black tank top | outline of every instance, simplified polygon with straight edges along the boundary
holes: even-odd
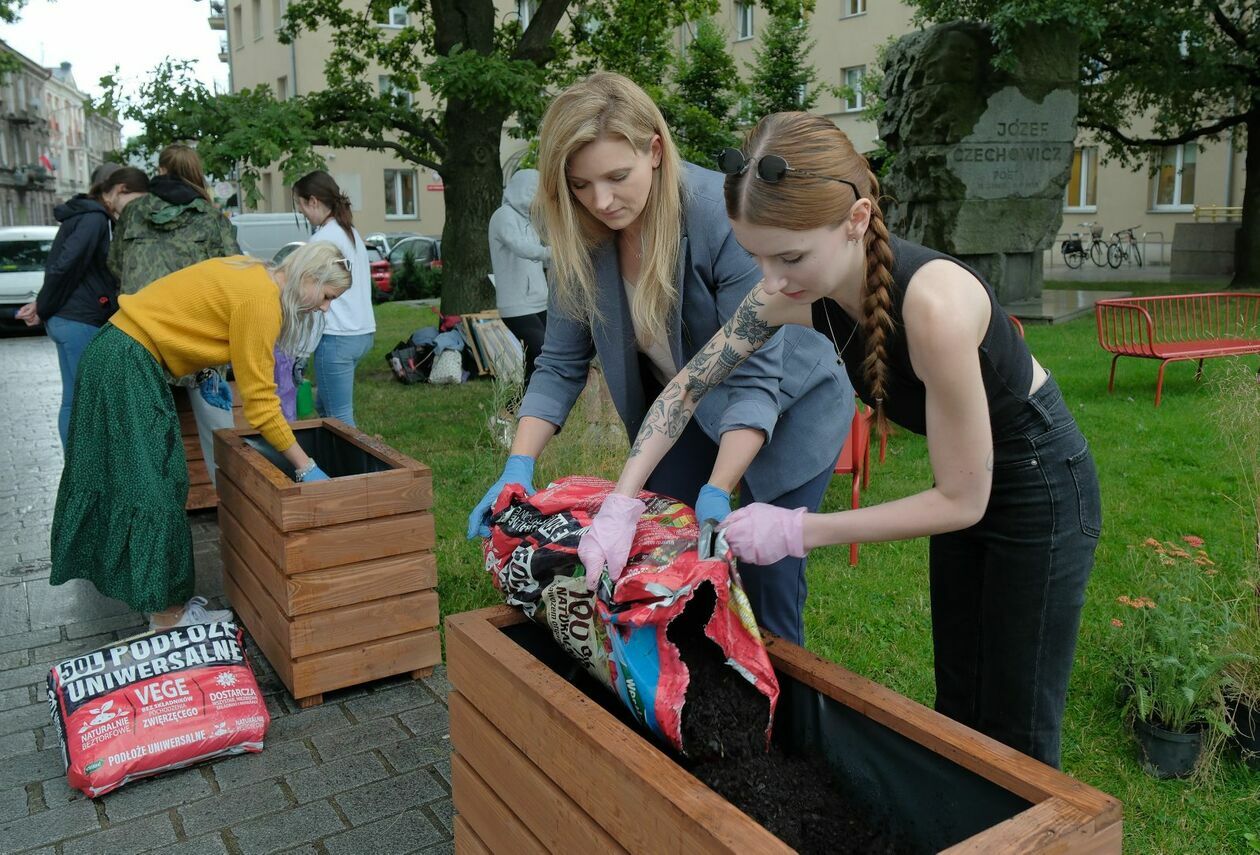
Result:
[[[891,314],[894,330],[888,349],[888,371],[884,399],[885,413],[891,421],[917,434],[926,434],[925,387],[913,370],[904,331],[903,306],[911,278],[924,264],[936,259],[945,259],[961,266],[978,279],[984,288],[992,307],[991,320],[978,350],[994,438],[1004,436],[1006,427],[1027,401],[1032,378],[1032,363],[1030,351],[999,304],[991,287],[976,271],[951,256],[890,236],[890,244],[893,257]],[[812,304],[813,328],[838,345],[847,341],[843,351],[844,366],[854,388],[863,401],[873,406],[874,400],[862,371],[865,349],[864,333],[833,300],[825,298]],[[917,287],[930,287],[932,283],[926,282]]]

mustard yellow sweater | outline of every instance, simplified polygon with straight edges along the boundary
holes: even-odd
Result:
[[[154,281],[136,294],[119,296],[119,310],[111,317],[112,324],[144,346],[164,368],[177,377],[193,373],[207,367],[231,362],[247,419],[278,452],[288,449],[296,440],[283,416],[274,381],[274,347],[283,322],[279,289],[261,264],[239,267],[245,256],[211,259],[183,269]]]

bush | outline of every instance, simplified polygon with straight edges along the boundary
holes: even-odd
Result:
[[[402,264],[391,272],[392,300],[408,300],[438,298],[441,294],[442,278],[442,269],[418,263],[412,254],[408,253],[404,255]]]

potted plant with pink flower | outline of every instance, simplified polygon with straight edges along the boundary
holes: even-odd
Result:
[[[1117,597],[1118,613],[1111,621],[1118,642],[1119,676],[1125,699],[1125,710],[1141,748],[1143,769],[1158,778],[1186,777],[1193,771],[1204,749],[1207,734],[1229,734],[1223,694],[1226,666],[1238,656],[1225,643],[1235,627],[1229,606],[1214,590],[1216,569],[1198,537],[1186,536],[1178,543],[1147,539],[1138,552],[1148,569],[1145,592]]]

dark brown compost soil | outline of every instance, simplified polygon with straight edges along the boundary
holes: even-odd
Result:
[[[822,758],[789,756],[775,746],[767,752],[765,735],[770,703],[749,682],[725,664],[721,648],[705,636],[703,630],[717,601],[711,585],[703,584],[681,615],[667,629],[667,638],[677,646],[690,677],[683,710],[682,735],[687,757],[680,761],[686,769],[791,847],[805,853],[898,853],[911,850],[879,820],[842,792]]]

